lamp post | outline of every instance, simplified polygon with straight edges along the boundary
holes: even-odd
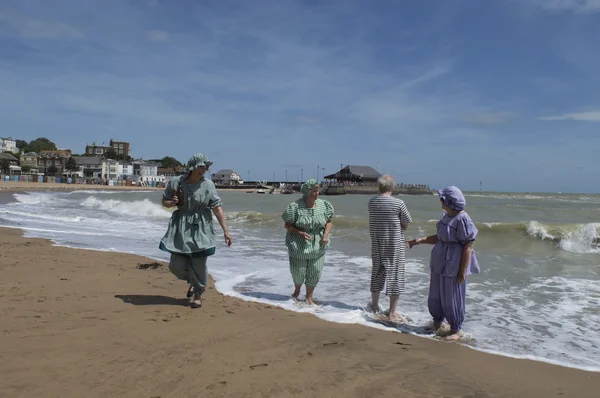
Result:
[[[301,183],[303,180],[303,170],[301,167],[300,172],[301,172],[300,181]]]
[[[288,179],[287,168],[285,171],[285,181],[287,185]]]
[[[317,165],[317,170],[316,179],[318,183],[319,180],[319,165]]]

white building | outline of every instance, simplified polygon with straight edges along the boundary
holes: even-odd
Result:
[[[226,185],[234,185],[243,184],[243,181],[240,175],[236,172],[230,169],[223,169],[212,175],[212,180],[215,184]]]
[[[133,162],[133,175],[139,180],[145,182],[164,182],[166,177],[158,175],[158,170],[159,164],[142,160],[138,160]]]
[[[133,164],[124,163],[120,161],[109,159],[105,159],[102,164],[102,175],[105,179],[114,180],[121,180],[130,179],[134,174],[134,169]]]
[[[8,151],[13,153],[16,154],[20,151],[17,147],[16,141],[14,140],[10,137],[7,138],[0,138],[0,152],[4,152]]]

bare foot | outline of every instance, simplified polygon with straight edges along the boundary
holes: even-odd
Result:
[[[388,319],[390,322],[397,323],[401,323],[406,322],[406,318],[404,318],[399,312],[395,312],[392,314],[388,315]]]
[[[450,332],[450,334],[446,335],[444,338],[445,341],[456,341],[462,339],[464,336],[464,332],[463,334],[462,330],[461,330],[454,332]]]
[[[306,299],[306,303],[310,305],[315,305],[317,304],[313,301],[312,297],[307,297]]]

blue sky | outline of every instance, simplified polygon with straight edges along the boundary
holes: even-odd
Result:
[[[372,165],[406,183],[425,183],[437,188],[450,184],[477,190],[481,181],[487,190],[525,191],[600,192],[598,152],[600,145],[600,0],[421,0],[417,1],[307,0],[175,0],[54,0],[0,0],[0,135],[29,140],[45,135],[61,146],[82,154],[87,143],[117,140],[131,141],[134,157],[155,158],[169,155],[184,161],[197,151],[205,152],[214,162],[214,168],[234,168],[246,178],[279,179],[297,179],[301,168],[305,178],[315,176],[317,165],[328,174],[347,164]]]

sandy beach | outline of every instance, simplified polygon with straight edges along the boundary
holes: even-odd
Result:
[[[0,346],[0,397],[185,397],[189,396],[232,397],[396,397],[455,396],[478,397],[595,397],[600,383],[600,373],[587,372],[526,360],[520,360],[478,352],[457,344],[434,341],[409,335],[382,331],[361,326],[329,323],[312,316],[223,296],[210,285],[202,309],[184,307],[185,284],[175,279],[162,264],[144,269],[140,265],[154,263],[147,259],[131,255],[55,247],[47,240],[24,238],[19,229],[0,229],[0,315],[2,320]]]

